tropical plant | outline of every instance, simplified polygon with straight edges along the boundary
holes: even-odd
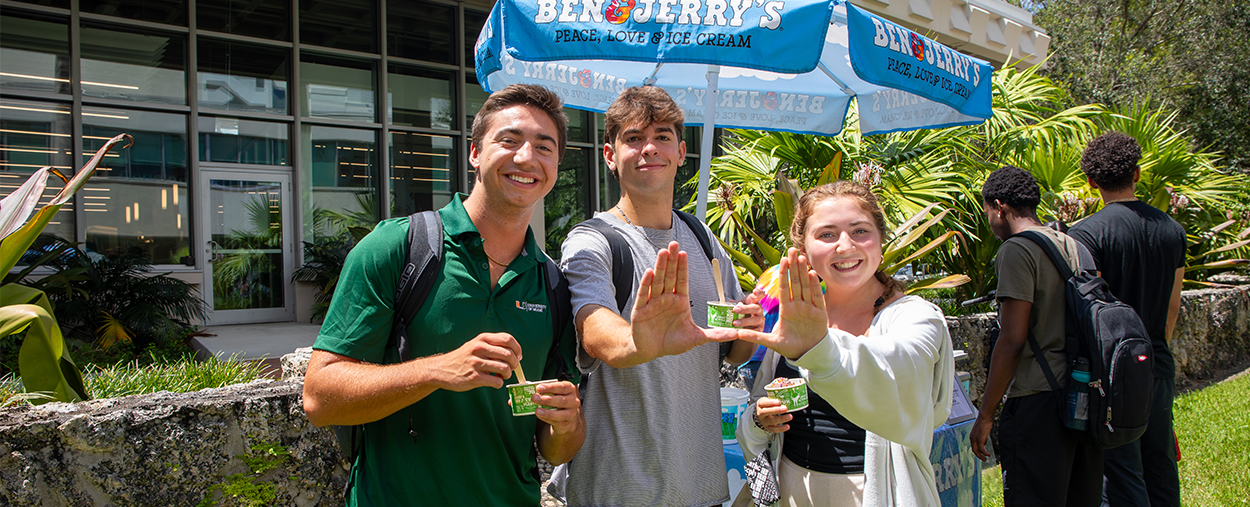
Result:
[[[19,368],[24,388],[29,392],[47,392],[55,400],[67,402],[88,399],[89,395],[84,386],[81,373],[66,349],[64,341],[47,296],[39,290],[14,283],[0,285],[0,338],[25,332],[19,356]],[[127,148],[134,139],[124,132],[108,140],[71,180],[49,166],[39,169],[21,186],[0,202],[0,248],[0,273],[9,273],[44,229],[53,215],[85,184],[107,152],[117,143],[128,139]],[[65,186],[28,222],[28,218],[44,192],[49,172],[64,180]],[[30,401],[36,403],[50,401],[45,398]]]
[[[324,318],[327,312],[347,255],[353,244],[345,236],[321,237],[312,242],[304,242],[304,254],[305,264],[293,273],[293,281],[313,283],[315,287],[314,300],[311,310],[311,319],[315,321]]]
[[[58,270],[58,274],[28,283],[34,287],[44,291],[57,308],[57,318],[67,338],[108,348],[122,342],[134,342],[138,349],[187,335],[192,321],[202,321],[206,316],[206,308],[195,286],[165,273],[153,275],[150,262],[137,247],[122,255],[93,257],[75,248],[70,248],[45,264]]]
[[[1187,231],[1186,271],[1185,286],[1193,288],[1201,288],[1222,287],[1222,284],[1205,281],[1209,276],[1243,267],[1250,266],[1250,226],[1239,232],[1231,227],[1240,224],[1246,226],[1238,220],[1229,220],[1207,231],[1196,232],[1191,230]]]
[[[805,191],[799,180],[788,179],[783,166],[796,167],[799,173],[810,174],[819,161],[808,157],[830,157],[809,186],[819,186],[838,179],[843,153],[838,145],[813,136],[800,137],[790,133],[745,131],[739,139],[750,139],[749,148],[735,146],[728,150],[729,155],[717,159],[712,166],[718,171],[724,171],[727,182],[723,182],[721,173],[715,172],[721,198],[710,209],[717,209],[719,239],[739,267],[738,280],[748,290],[755,286],[760,276],[768,267],[777,265],[783,252],[791,245],[788,233],[798,201]],[[904,266],[931,252],[954,235],[953,231],[939,235],[922,246],[917,244],[933,226],[941,222],[946,215],[945,211],[934,213],[937,206],[931,204],[922,207],[902,220],[889,220],[898,213],[887,213],[887,221],[900,224],[885,237],[883,271],[891,275]],[[771,191],[772,239],[763,237],[736,212],[739,207],[758,211],[765,187],[749,180],[752,175],[760,176],[770,171],[775,190]],[[921,173],[921,164],[902,169],[900,178],[874,178],[863,183],[880,185],[883,180],[889,180],[905,191],[879,194],[893,196],[883,207],[909,211],[914,201],[910,199],[908,182],[920,185],[933,185],[933,181]],[[915,283],[910,290],[956,286],[967,281],[966,277],[955,275],[922,280]],[[749,186],[751,191],[735,202],[735,192],[724,189]],[[901,156],[898,149],[892,160],[905,166],[911,163],[910,158]],[[924,153],[913,153],[915,158],[925,157]],[[899,148],[887,143],[887,149]],[[775,155],[780,152],[784,159]]]

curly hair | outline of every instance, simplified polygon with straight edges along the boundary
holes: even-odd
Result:
[[[527,105],[535,107],[548,115],[556,127],[558,149],[557,160],[562,160],[565,151],[567,139],[567,117],[563,111],[563,102],[554,92],[542,86],[529,84],[513,84],[491,94],[475,116],[472,126],[471,139],[473,146],[480,150],[482,139],[486,136],[488,127],[494,114],[517,105]]]
[[[1029,172],[1014,166],[1006,165],[992,172],[986,179],[982,188],[982,200],[986,203],[992,203],[996,200],[1008,205],[1020,211],[1035,210],[1040,202],[1040,188],[1035,179]]]
[[[1141,148],[1135,138],[1119,132],[1108,132],[1097,137],[1088,144],[1081,158],[1081,168],[1085,175],[1099,187],[1109,191],[1118,191],[1126,189],[1134,184],[1133,178],[1141,156]]]
[[[838,180],[833,182],[810,189],[800,198],[789,231],[791,241],[801,251],[805,251],[804,244],[807,223],[814,211],[815,206],[824,201],[837,198],[850,198],[871,216],[883,246],[887,229],[883,210],[876,195],[867,187],[854,181]],[[903,284],[881,270],[879,265],[878,271],[873,276],[887,288],[883,298],[887,299],[896,291],[902,292],[905,288]]]

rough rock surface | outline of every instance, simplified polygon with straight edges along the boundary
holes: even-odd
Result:
[[[303,383],[263,381],[183,394],[161,393],[89,401],[73,404],[59,403],[11,408],[0,412],[0,504],[19,506],[170,505],[198,505],[215,485],[229,483],[231,474],[251,473],[239,455],[248,455],[252,446],[274,444],[286,446],[289,456],[283,465],[254,479],[254,483],[273,484],[277,505],[342,505],[341,491],[347,475],[331,430],[312,427],[304,413],[299,399]]]
[[[1176,382],[1179,387],[1203,382],[1219,372],[1250,357],[1250,285],[1231,289],[1206,289],[1183,292],[1182,304],[1173,338],[1169,344],[1176,362]]]
[[[252,446],[278,444],[285,446],[290,456],[276,469],[255,477],[252,483],[273,485],[276,505],[342,505],[341,491],[348,474],[332,431],[311,426],[302,410],[302,378],[312,349],[301,349],[282,358],[283,381],[262,381],[184,394],[161,393],[75,403],[52,403],[36,407],[22,406],[0,410],[0,505],[121,505],[197,505],[216,486],[230,482],[232,474],[248,474],[249,468],[239,456],[253,454]],[[1186,291],[1172,348],[1176,357],[1178,386],[1200,381],[1250,357],[1250,288]],[[979,403],[989,359],[988,333],[995,315],[983,314],[947,318],[954,347],[969,354],[955,366],[971,373],[972,401]],[[722,369],[722,385],[742,387],[742,380],[732,368]],[[550,477],[551,466],[540,460],[544,483]],[[559,505],[543,489],[543,506]]]

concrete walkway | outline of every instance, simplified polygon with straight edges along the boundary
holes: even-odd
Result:
[[[206,358],[209,354],[223,360],[235,355],[238,360],[260,361],[269,367],[269,376],[276,378],[280,375],[280,360],[283,355],[293,352],[297,348],[309,347],[313,344],[321,325],[315,324],[293,322],[218,326],[205,328],[203,332],[212,336],[198,336],[193,338],[191,345],[197,352],[197,356]]]

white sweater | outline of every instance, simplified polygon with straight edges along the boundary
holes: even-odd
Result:
[[[934,305],[916,296],[904,296],[881,310],[874,318],[865,338],[831,328],[825,339],[791,364],[804,369],[809,388],[826,400],[850,421],[866,430],[864,505],[872,507],[927,507],[940,505],[933,468],[929,460],[934,430],[942,425],[949,415],[954,379],[954,364],[951,341],[943,313]],[[738,424],[737,436],[747,461],[751,460],[769,444],[769,434],[744,417],[744,424]],[[754,413],[756,401],[765,394],[763,387],[772,379],[780,356],[770,349],[765,355],[754,385],[749,413]],[[773,441],[771,455],[775,461],[780,459],[782,437]]]

